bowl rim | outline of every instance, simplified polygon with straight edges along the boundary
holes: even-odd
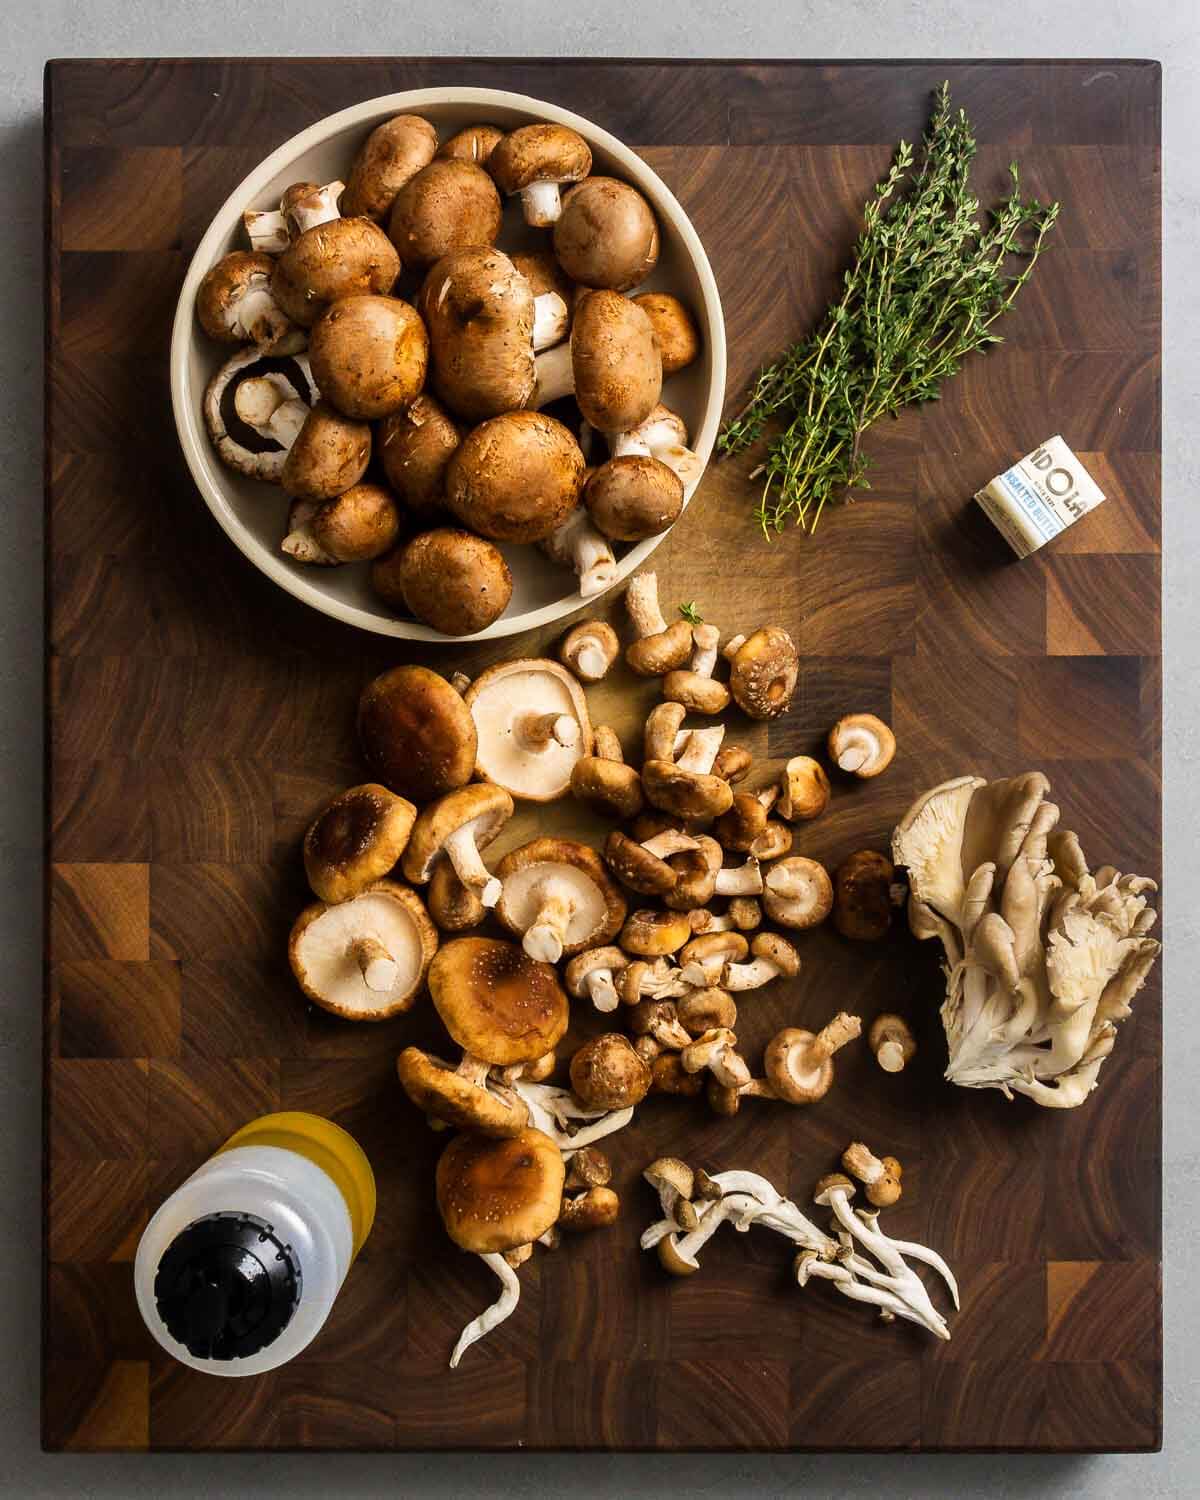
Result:
[[[196,290],[243,211],[292,160],[336,134],[379,116],[416,111],[432,105],[496,106],[520,111],[572,127],[612,157],[640,188],[649,177],[657,209],[664,205],[700,283],[704,329],[712,372],[701,421],[691,439],[701,462],[700,473],[685,495],[685,508],[702,478],[714,446],[725,396],[727,351],[719,290],[704,247],[686,211],[652,167],[623,141],[585,117],[533,96],[492,88],[441,86],[375,96],[322,118],[282,143],[236,185],[213,217],[190,260],[177,300],[170,346],[170,390],[176,430],[193,481],[223,531],[251,563],[281,588],[326,615],[381,636],[449,645],[500,638],[552,623],[596,602],[575,593],[515,616],[503,615],[483,630],[465,636],[447,636],[417,621],[387,618],[331,597],[256,539],[241,522],[211,474],[200,400],[192,393],[188,364],[195,334],[194,305]],[[639,543],[620,559],[610,591],[639,568],[673,528]]]

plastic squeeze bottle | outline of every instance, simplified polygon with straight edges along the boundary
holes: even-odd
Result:
[[[150,1220],[139,1242],[134,1269],[136,1296],[143,1319],[158,1342],[183,1364],[220,1376],[256,1375],[285,1363],[306,1347],[322,1327],[349,1269],[373,1224],[376,1200],[374,1176],[365,1154],[346,1130],[308,1112],[284,1112],[261,1117],[239,1130],[164,1202]]]

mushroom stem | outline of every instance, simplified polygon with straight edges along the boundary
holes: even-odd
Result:
[[[715,894],[725,896],[747,896],[760,894],[764,888],[759,861],[751,854],[742,866],[718,871],[716,875]]]
[[[571,715],[552,712],[541,714],[527,712],[518,716],[514,722],[514,732],[524,748],[533,751],[542,751],[548,748],[552,740],[564,748],[570,748],[578,742],[580,734],[579,724]]]
[[[351,953],[368,988],[378,992],[389,992],[397,980],[398,967],[395,960],[383,943],[373,936],[365,935],[355,940],[351,946]]]
[[[466,693],[471,684],[471,679],[468,675],[461,671],[455,671],[451,676],[449,680],[451,685],[460,696]]]
[[[557,292],[550,291],[537,295],[534,299],[534,316],[532,342],[534,351],[539,352],[558,345],[565,338],[569,324],[569,313],[566,302]]]
[[[876,1018],[870,1029],[869,1040],[879,1065],[885,1072],[896,1073],[902,1071],[915,1051],[915,1043],[910,1029],[900,1016],[886,1014]]]
[[[309,229],[340,218],[339,201],[346,184],[340,181],[335,181],[324,185],[301,197],[292,199],[284,216],[291,224],[297,237]]]
[[[536,409],[573,394],[575,386],[573,361],[570,342],[566,341],[537,354],[535,361],[535,391],[530,405]]]
[[[607,671],[609,665],[598,638],[589,638],[581,644],[576,654],[574,665],[577,675],[587,682],[600,681]]]
[[[511,1315],[519,1302],[520,1286],[516,1273],[500,1253],[484,1253],[479,1257],[493,1272],[501,1283],[502,1290],[498,1300],[464,1328],[456,1344],[450,1360],[450,1368],[456,1368],[467,1349],[486,1335]]]
[[[538,911],[523,937],[523,949],[530,958],[555,964],[561,958],[568,928],[577,907],[573,887],[550,878],[542,885]]]
[[[640,637],[647,637],[665,632],[667,625],[662,615],[658,600],[657,575],[653,572],[645,572],[635,576],[630,582],[625,593],[625,604],[631,620]]]
[[[545,228],[554,224],[561,215],[561,198],[558,183],[553,181],[535,181],[522,189],[520,195],[525,222],[532,227]]]
[[[610,452],[614,458],[627,455],[650,456],[663,463],[674,472],[685,485],[693,482],[701,473],[701,465],[697,454],[686,445],[686,429],[677,417],[659,407],[649,417],[636,427],[625,432],[614,434],[610,442]]]
[[[718,725],[691,731],[686,745],[676,764],[680,769],[700,775],[706,775],[710,773],[725,734],[724,726]]]
[[[287,387],[281,387],[272,376],[252,376],[240,382],[234,396],[234,405],[237,416],[262,436],[274,438],[283,447],[290,449],[311,410],[306,402],[291,395]]]
[[[747,639],[746,635],[744,634],[738,634],[730,638],[722,649],[721,654],[731,662]]]
[[[770,982],[784,972],[778,966],[764,958],[756,958],[747,963],[733,963],[727,967],[724,987],[730,991],[745,991],[760,987]]]
[[[606,590],[615,579],[616,561],[609,542],[591,522],[585,509],[577,507],[559,527],[540,543],[542,550],[555,561],[574,570],[578,577],[581,597],[591,597]],[[608,661],[606,657],[598,670],[601,677],[607,669]]]
[[[446,838],[443,848],[462,884],[477,892],[480,900],[485,907],[494,907],[499,899],[501,891],[501,882],[486,869],[475,843],[475,827],[469,821]]]
[[[608,1013],[618,1008],[619,998],[613,982],[612,970],[607,969],[598,969],[587,975],[584,982],[588,995],[597,1011]]]
[[[814,1069],[819,1067],[843,1046],[861,1034],[861,1021],[859,1017],[840,1011],[816,1034],[806,1050],[806,1061]]]
[[[643,843],[641,847],[656,857],[665,860],[676,854],[693,851],[701,846],[696,839],[673,829],[667,829]]]
[[[705,622],[693,628],[693,653],[689,669],[698,676],[711,677],[715,668],[718,656],[719,628]]]
[[[288,249],[290,240],[287,224],[282,212],[277,209],[264,211],[249,210],[243,213],[243,222],[252,250],[268,254],[279,254]]]

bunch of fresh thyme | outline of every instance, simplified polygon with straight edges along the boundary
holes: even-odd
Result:
[[[768,425],[781,424],[753,476],[766,475],[757,514],[765,535],[782,530],[788,519],[813,529],[827,503],[842,501],[853,488],[868,488],[862,436],[874,422],[910,403],[936,399],[942,382],[955,373],[966,355],[1002,340],[992,329],[1028,279],[1060,207],[1021,198],[1017,164],[1011,164],[1012,193],[979,224],[979,201],[970,193],[969,174],[977,143],[964,110],[951,111],[948,82],[939,89],[918,161],[910,144],[901,141],[891,168],[866,207],[854,261],[844,275],[844,292],[815,333],[761,372],[743,409],[723,428],[717,444],[721,455],[735,454],[763,438]]]

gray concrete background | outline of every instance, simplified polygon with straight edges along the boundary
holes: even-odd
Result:
[[[0,215],[6,252],[0,256],[0,525],[0,951],[10,965],[0,979],[0,1331],[0,1493],[16,1496],[141,1497],[169,1488],[174,1495],[324,1496],[522,1494],[590,1500],[622,1490],[661,1488],[691,1495],[772,1496],[799,1488],[818,1496],[1170,1496],[1200,1493],[1200,1311],[1192,1286],[1200,1268],[1194,1238],[1200,1231],[1200,1034],[1192,1023],[1200,928],[1186,893],[1200,890],[1198,755],[1200,695],[1192,656],[1200,606],[1200,464],[1197,459],[1200,318],[1194,293],[1200,182],[1200,11],[1194,0],[1036,0],[997,6],[965,0],[817,0],[738,6],[731,0],[513,0],[485,7],[458,0],[392,7],[360,0],[304,0],[258,6],[244,0],[7,0],[0,23]],[[1165,1213],[1167,1245],[1166,1445],[1159,1456],[1070,1459],[995,1457],[829,1458],[485,1457],[69,1457],[40,1455],[37,1436],[40,1069],[41,651],[41,71],[48,56],[284,55],[290,54],[780,57],[1154,57],[1165,63],[1165,509],[1167,861],[1164,899],[1169,908]]]

